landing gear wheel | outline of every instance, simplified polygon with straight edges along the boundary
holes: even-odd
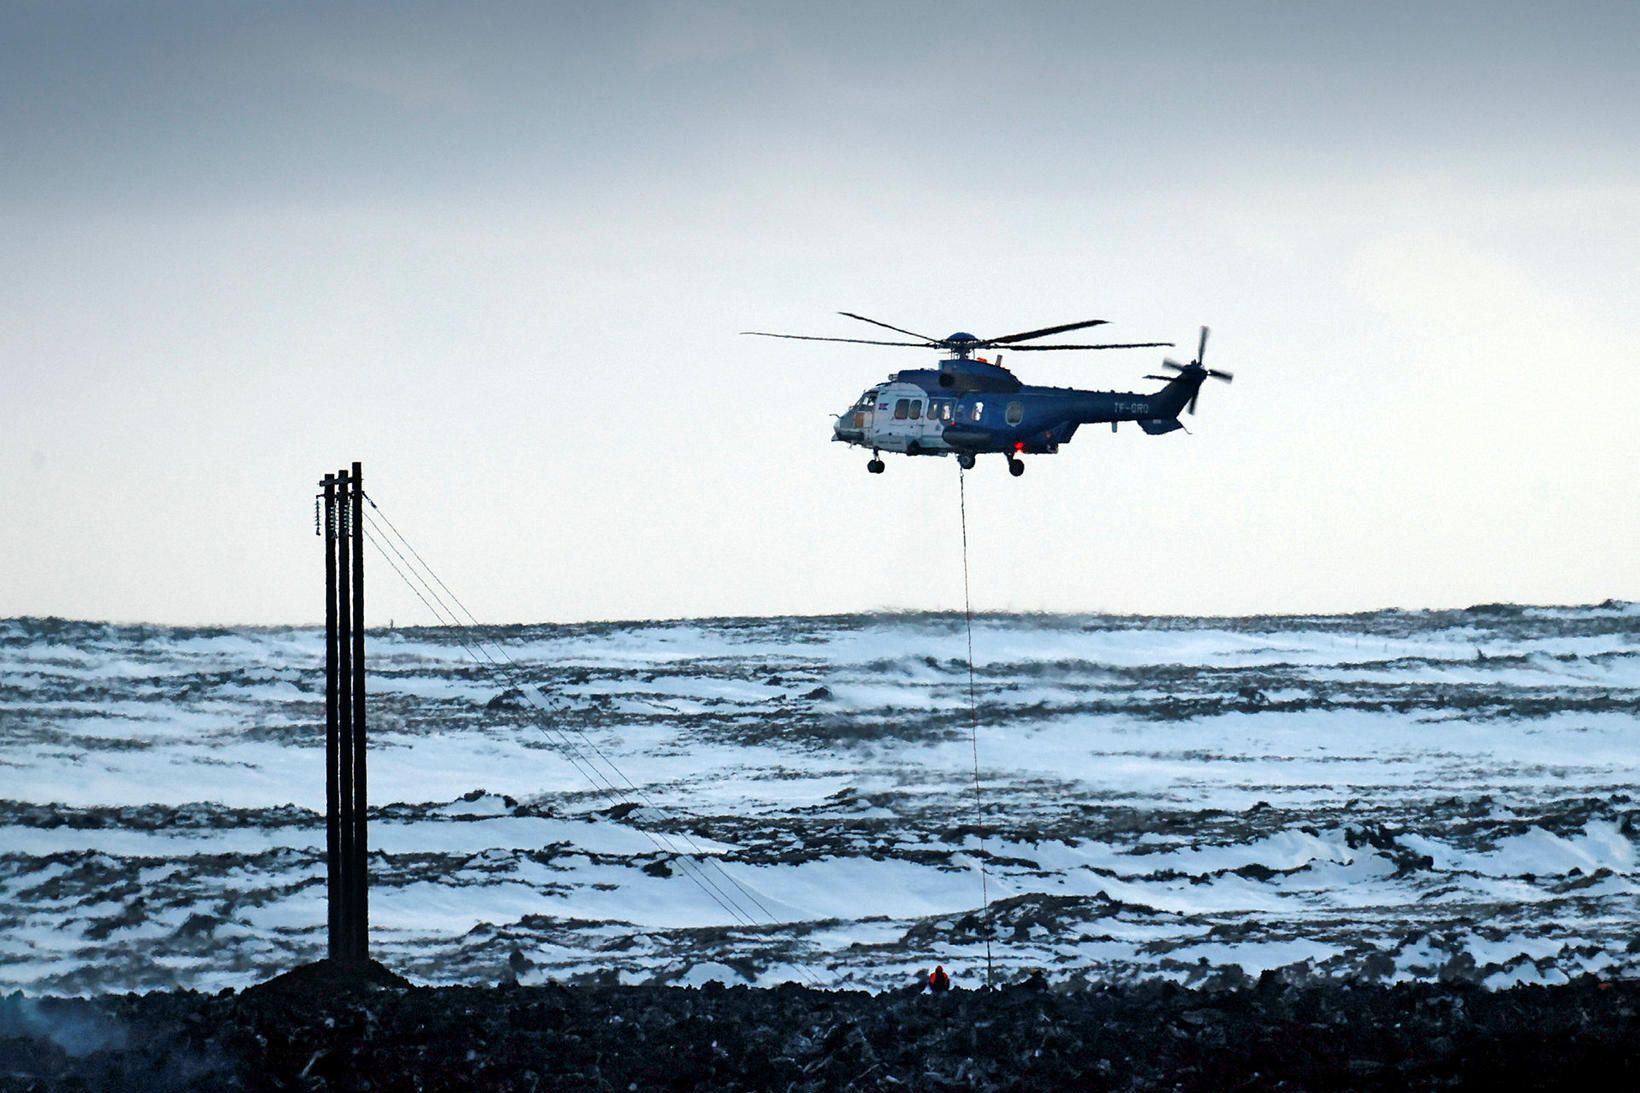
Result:
[[[1024,474],[1025,468],[1023,461],[1016,458],[1009,457],[1009,473],[1016,478]]]
[[[884,472],[885,468],[885,464],[879,459],[873,458],[867,465],[868,472],[872,474],[880,474]]]
[[[972,469],[975,465],[975,456],[971,453],[958,453],[957,460],[960,467],[965,470]]]

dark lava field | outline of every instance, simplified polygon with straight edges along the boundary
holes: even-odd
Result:
[[[991,991],[816,991],[792,983],[774,988],[579,986],[425,988],[397,985],[378,967],[371,982],[345,981],[318,964],[240,993],[160,992],[85,1000],[0,999],[0,1090],[575,1090],[1316,1089],[1624,1089],[1640,1081],[1636,1019],[1640,984],[1583,978],[1557,987],[1523,986],[1495,992],[1459,982],[1372,986],[1267,973],[1255,981],[1190,988],[1160,981],[1066,992],[1035,981]]]

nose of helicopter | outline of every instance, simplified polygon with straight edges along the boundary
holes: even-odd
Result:
[[[863,434],[863,430],[857,427],[852,410],[836,415],[833,426],[833,441],[849,441],[859,439]]]

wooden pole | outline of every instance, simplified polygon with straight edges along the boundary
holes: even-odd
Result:
[[[365,656],[364,571],[363,555],[362,464],[353,461],[351,478],[352,562],[352,697],[353,805],[352,890],[350,906],[353,917],[353,949],[355,960],[368,960],[368,869]]]
[[[326,604],[325,610],[326,642],[325,666],[326,676],[326,855],[327,869],[328,955],[331,960],[339,960],[343,954],[341,885],[342,881],[339,835],[340,749],[339,694],[337,668],[338,654],[337,607],[337,530],[336,479],[327,474],[323,480]]]
[[[339,805],[340,930],[338,936],[341,960],[352,963],[356,958],[352,873],[356,828],[354,818],[354,752],[351,729],[353,722],[352,697],[352,575],[350,511],[350,477],[346,469],[338,472],[339,513],[341,526],[337,539],[339,579],[336,598],[338,625],[337,651],[338,720],[340,749],[338,801]]]

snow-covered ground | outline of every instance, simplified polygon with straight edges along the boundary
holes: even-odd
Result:
[[[475,633],[420,628],[370,634],[373,955],[416,980],[441,983],[600,977],[692,983],[712,979],[886,988],[939,961],[970,985],[983,979],[987,939],[998,977],[1105,980],[1152,976],[1191,981],[1308,961],[1317,972],[1392,979],[1457,975],[1495,986],[1581,974],[1640,974],[1634,787],[1640,761],[1640,606],[1613,605],[1227,620],[987,615],[974,623],[980,791],[975,790],[963,619],[946,615],[854,616],[495,628],[480,632],[489,664],[468,655]],[[59,993],[243,986],[323,954],[324,940],[322,635],[314,630],[190,630],[27,619],[0,621],[0,990]]]

